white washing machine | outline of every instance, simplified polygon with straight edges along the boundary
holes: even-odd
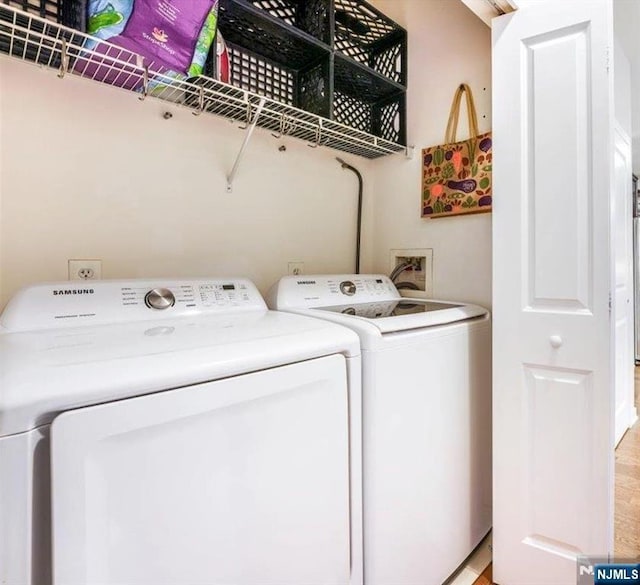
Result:
[[[67,282],[34,286],[17,293],[1,316],[0,351],[0,583],[7,585],[360,585],[362,581],[360,422],[360,363],[358,338],[352,331],[327,322],[269,311],[252,283],[242,278],[187,281]]]
[[[491,342],[490,319],[486,309],[468,304],[402,298],[391,281],[383,275],[304,276],[282,278],[267,295],[270,308],[295,312],[348,326],[359,334],[362,350],[363,382],[363,464],[365,585],[440,585],[453,573],[491,528]]]

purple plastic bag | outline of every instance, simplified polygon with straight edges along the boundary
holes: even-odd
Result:
[[[177,72],[186,76],[194,58],[194,53],[200,32],[210,12],[217,4],[217,0],[130,0],[132,7],[126,17],[126,23],[121,33],[115,36],[103,36],[112,46],[106,42],[88,43],[87,48],[92,52],[80,52],[74,62],[74,70],[81,75],[124,88],[137,91],[143,90],[143,83],[138,61],[130,52],[143,56],[146,63],[153,62],[153,70],[158,73],[167,73],[171,78]],[[113,5],[108,4],[108,10],[114,11]],[[114,61],[120,61],[119,65],[114,68]],[[96,7],[102,7],[102,4],[96,3]]]
[[[197,40],[205,19],[214,4],[214,0],[135,0],[133,11],[123,32],[110,40],[110,42],[140,54],[170,70],[187,73],[192,61]]]

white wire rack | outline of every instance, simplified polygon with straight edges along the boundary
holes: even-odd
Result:
[[[250,126],[255,125],[271,130],[275,136],[286,135],[307,141],[311,147],[323,146],[369,158],[375,158],[399,152],[406,152],[406,147],[296,108],[203,76],[186,80],[172,78],[166,70],[141,56],[120,47],[0,3],[0,52],[29,63],[56,69],[61,78],[69,73],[137,93],[142,100],[149,96],[184,106],[199,114],[204,112],[228,118]]]

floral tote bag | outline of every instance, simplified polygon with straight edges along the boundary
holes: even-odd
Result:
[[[433,218],[485,212],[491,211],[492,199],[492,143],[491,132],[479,134],[475,106],[471,89],[467,84],[461,84],[457,89],[453,100],[445,137],[445,144],[422,149],[422,218]],[[461,103],[463,94],[466,98],[469,127],[469,139],[456,142],[456,137]]]

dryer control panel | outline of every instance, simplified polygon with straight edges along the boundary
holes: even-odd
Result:
[[[175,317],[199,314],[223,314],[240,311],[255,310],[266,311],[266,305],[255,285],[247,279],[239,278],[216,279],[202,280],[145,280],[113,281],[105,280],[81,282],[77,281],[39,284],[22,289],[11,300],[0,317],[0,325],[8,331],[24,331],[90,324],[95,325],[156,319],[168,316]]]
[[[391,280],[386,275],[374,275],[344,274],[342,275],[316,275],[290,276],[282,278],[270,291],[266,297],[270,308],[285,309],[323,307],[348,303],[370,303],[396,300],[402,298]]]

